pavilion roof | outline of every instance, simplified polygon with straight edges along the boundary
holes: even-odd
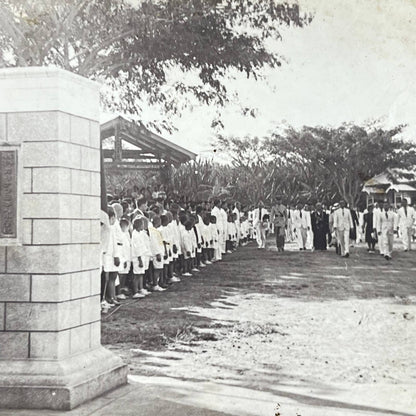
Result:
[[[119,116],[106,122],[101,125],[101,141],[103,142],[110,138],[114,138],[109,149],[108,143],[103,145],[104,158],[107,166],[130,169],[137,169],[156,168],[166,164],[178,165],[189,161],[196,158],[196,154],[154,133],[147,128],[140,122],[136,122],[130,121],[121,116]],[[124,141],[128,146],[123,146]],[[112,162],[107,160],[112,158]]]

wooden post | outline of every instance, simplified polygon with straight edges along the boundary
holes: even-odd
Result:
[[[122,160],[122,141],[120,131],[120,127],[117,123],[115,126],[115,133],[114,152],[114,157],[113,161],[117,162],[121,162]]]

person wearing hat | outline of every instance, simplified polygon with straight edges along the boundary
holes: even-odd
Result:
[[[365,241],[368,246],[368,253],[375,253],[375,246],[377,242],[377,234],[375,228],[375,222],[374,207],[371,203],[367,209],[367,213],[364,213],[362,230],[365,237]]]
[[[346,207],[346,203],[343,199],[340,203],[340,208],[334,212],[334,230],[337,236],[337,239],[340,245],[341,252],[341,256],[345,257],[349,257],[350,239],[350,231],[354,226],[350,210]]]
[[[285,240],[285,236],[287,225],[288,218],[287,215],[287,211],[286,206],[282,204],[282,198],[278,195],[275,200],[275,204],[271,210],[271,222],[273,223],[276,240],[277,251],[284,251]]]

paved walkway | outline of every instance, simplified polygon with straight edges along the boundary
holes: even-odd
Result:
[[[99,398],[70,411],[65,412],[46,410],[0,410],[0,416],[56,416],[60,415],[71,416],[231,416],[246,416],[250,415],[267,416],[339,416],[415,416],[416,412],[408,412],[390,411],[377,407],[376,403],[372,406],[362,406],[336,401],[324,400],[317,398],[308,406],[303,406],[300,414],[297,402],[310,402],[310,396],[285,392],[284,388],[278,393],[263,392],[234,386],[220,385],[209,382],[202,383],[164,378],[151,378],[143,379],[144,383],[138,382],[140,378],[133,376],[128,385],[115,390]],[[279,403],[284,403],[284,412],[278,413]],[[390,391],[386,394],[395,394]]]
[[[225,413],[210,410],[184,404],[181,404],[181,394],[170,394],[167,398],[161,387],[150,385],[146,385],[133,382],[126,386],[115,390],[97,399],[83,405],[71,411],[31,410],[0,410],[0,416],[56,416],[60,415],[71,416],[173,416],[226,416]]]

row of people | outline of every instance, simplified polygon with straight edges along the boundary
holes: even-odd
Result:
[[[348,208],[344,200],[327,209],[324,205],[319,203],[311,208],[307,205],[298,204],[295,209],[285,207],[279,197],[270,210],[267,210],[262,201],[250,214],[253,224],[259,248],[265,248],[267,232],[273,230],[276,237],[276,244],[278,251],[284,251],[285,240],[296,241],[300,250],[326,250],[329,244],[334,245],[338,254],[349,258],[349,251],[351,243],[361,240],[361,234],[367,243],[369,252],[374,252],[376,243],[379,242],[380,252],[386,259],[390,259],[393,246],[393,237],[395,233],[401,237],[405,251],[410,251],[416,224],[416,210],[408,204],[407,200],[403,200],[402,205],[396,212],[386,200],[382,207],[370,205],[361,215],[354,210]]]
[[[214,201],[213,207],[200,205],[185,209],[174,203],[167,205],[157,201],[149,207],[146,199],[142,198],[137,201],[128,200],[112,203],[107,209],[108,223],[104,215],[101,222],[102,226],[101,241],[104,308],[117,304],[130,293],[134,299],[142,298],[154,291],[165,291],[169,285],[180,281],[181,276],[189,277],[215,262],[222,260],[223,255],[231,253],[241,245],[247,244],[249,237],[249,219],[241,213],[238,205],[230,205],[218,200]]]

